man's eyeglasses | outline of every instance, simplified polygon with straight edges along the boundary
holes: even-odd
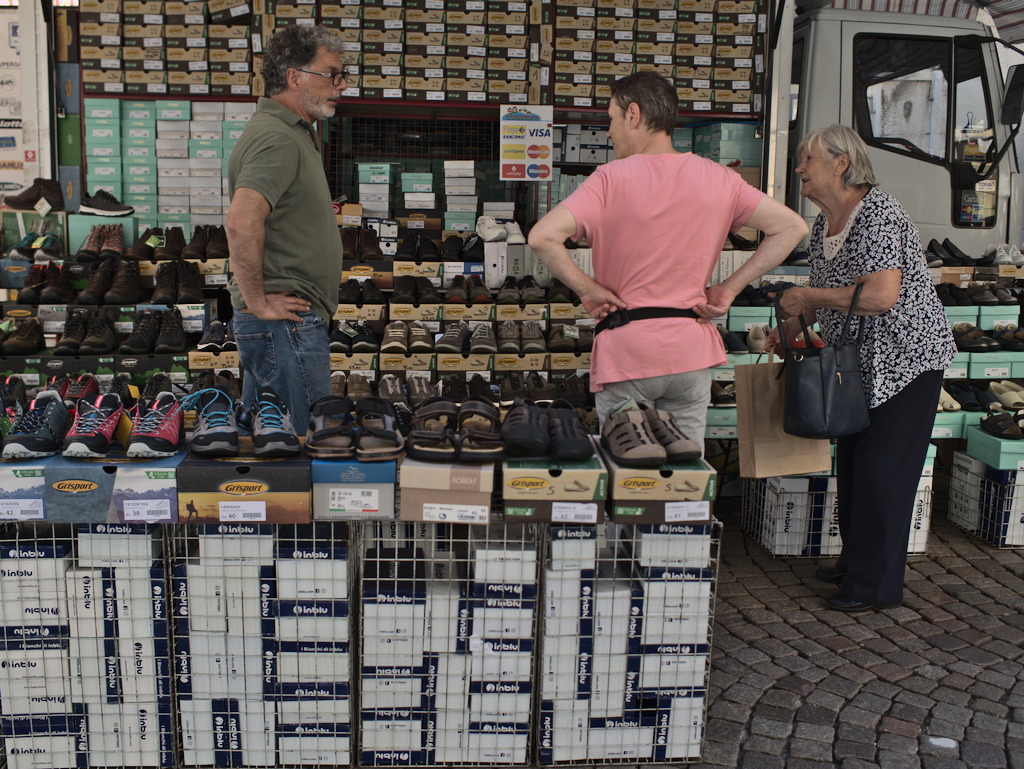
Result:
[[[337,87],[338,86],[348,79],[348,75],[347,70],[343,69],[342,71],[337,73],[329,72],[323,72],[313,71],[301,68],[294,68],[297,70],[304,73],[318,75],[330,79],[333,86]]]

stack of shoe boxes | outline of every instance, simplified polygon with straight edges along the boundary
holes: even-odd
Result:
[[[444,222],[444,229],[454,231],[473,231],[476,227],[478,204],[478,194],[477,180],[484,178],[484,173],[477,162],[470,160],[445,160],[444,165],[445,201]]]
[[[764,79],[765,63],[764,37],[767,29],[767,17],[764,4],[758,0],[720,0],[715,5],[714,67],[712,81],[713,94],[712,109],[720,113],[727,112],[739,114],[761,111],[761,92]]]
[[[394,179],[395,165],[391,163],[357,163],[358,200],[362,207],[363,217],[389,218],[391,214],[391,190]],[[421,201],[422,193],[406,193],[404,200],[406,208],[415,209],[433,208],[432,194],[429,200]]]

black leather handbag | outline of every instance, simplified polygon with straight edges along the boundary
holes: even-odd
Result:
[[[785,391],[783,429],[787,433],[806,438],[834,438],[858,433],[869,425],[868,405],[864,387],[859,354],[864,332],[864,317],[860,321],[857,336],[853,343],[848,342],[852,321],[863,285],[857,284],[838,345],[815,348],[810,345],[808,327],[802,315],[800,319],[807,342],[807,348],[795,348],[788,346],[784,334],[780,334],[784,362],[781,374],[784,375]],[[780,291],[775,298],[776,317],[782,317],[779,311]]]

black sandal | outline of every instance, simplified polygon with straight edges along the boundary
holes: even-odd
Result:
[[[358,428],[355,441],[356,458],[362,462],[385,461],[400,458],[404,453],[404,440],[397,428],[396,418],[392,405],[386,400],[379,398],[363,398],[355,404],[355,417]]]
[[[458,442],[458,460],[464,462],[486,462],[497,461],[503,458],[505,453],[504,441],[497,431],[500,420],[500,413],[493,403],[481,396],[472,396],[463,401],[458,414],[459,437]]]
[[[458,455],[458,446],[454,429],[457,425],[459,411],[458,406],[449,399],[437,396],[426,399],[414,410],[412,422],[413,426],[408,438],[406,449],[408,456],[422,461],[454,462]]]

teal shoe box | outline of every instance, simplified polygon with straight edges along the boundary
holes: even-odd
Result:
[[[948,306],[944,308],[951,326],[960,323],[969,323],[973,325],[977,325],[980,317],[980,308],[977,306]]]
[[[959,411],[957,412],[947,412],[937,413],[935,419],[931,435],[932,439],[959,439],[963,436],[964,412]]]
[[[747,332],[752,325],[769,325],[773,317],[773,307],[734,307],[728,311],[727,330],[738,332]]]
[[[1015,362],[1024,362],[1024,353],[1018,352],[978,352],[972,354],[968,368],[969,378],[974,379],[1005,379],[1011,377],[1012,367]]]
[[[967,454],[998,470],[1010,470],[1015,471],[1024,469],[1024,441],[1020,440],[1001,438],[985,432],[977,427],[971,427],[966,430],[967,446]]]
[[[971,358],[971,353],[965,352],[958,352],[944,372],[944,379],[967,379],[969,372],[969,366]]]
[[[988,331],[994,330],[996,326],[1006,327],[1010,325],[1016,326],[1019,324],[1020,312],[1020,305],[1004,305],[1000,306],[996,306],[980,307],[979,314],[978,324],[981,329]]]

